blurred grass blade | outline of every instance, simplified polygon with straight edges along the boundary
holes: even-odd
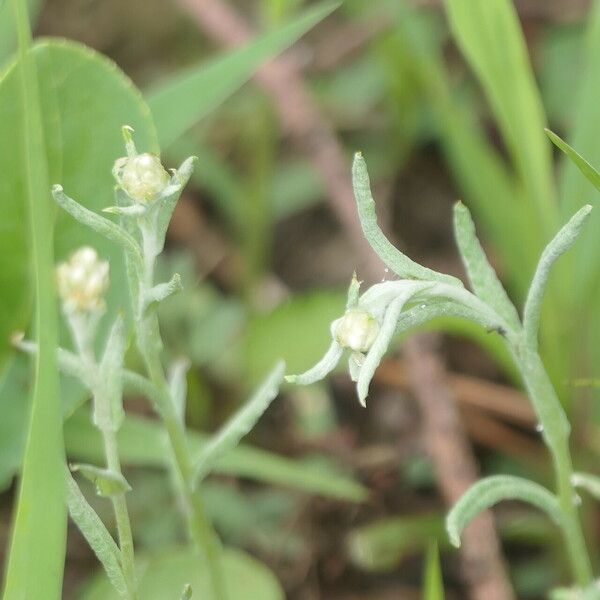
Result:
[[[285,371],[285,363],[280,361],[245,405],[232,416],[217,433],[213,435],[202,449],[195,463],[195,485],[208,474],[218,459],[237,446],[242,438],[251,430],[278,394]]]
[[[439,557],[439,553],[437,543],[431,542],[428,548],[424,577],[423,600],[444,600],[444,596],[443,582]]]
[[[476,295],[495,309],[498,314],[511,326],[517,331],[520,326],[519,316],[514,306],[508,297],[494,270],[489,263],[481,245],[477,238],[474,224],[468,208],[459,201],[454,208],[454,228],[457,244],[471,284]]]
[[[543,233],[550,234],[558,221],[558,208],[553,187],[551,153],[544,138],[545,116],[529,60],[526,46],[517,15],[511,0],[444,0],[454,38],[480,81],[502,133],[506,145],[525,188],[528,203],[535,213]]]
[[[69,471],[65,469],[67,481],[67,503],[70,515],[92,549],[94,553],[103,566],[110,581],[122,598],[127,598],[127,587],[120,563],[120,551],[112,537],[99,517],[86,500]]]
[[[439,513],[408,515],[383,519],[377,522],[362,526],[351,531],[346,540],[346,552],[352,564],[361,569],[371,572],[386,572],[396,569],[401,562],[409,557],[420,553],[431,539],[438,539],[445,540],[444,529],[444,519]]]
[[[33,54],[29,52],[31,37],[26,0],[11,0],[18,37],[21,103],[23,107],[23,137],[20,148],[29,214],[36,302],[35,329],[39,351],[35,363],[35,379],[29,425],[5,582],[4,599],[54,600],[61,597],[66,531],[65,487],[63,474],[64,452],[62,437],[62,420],[58,395],[59,381],[56,363],[57,331],[57,315],[54,291],[54,271],[50,188],[40,101],[37,67]]]
[[[448,514],[446,520],[446,527],[450,541],[456,547],[460,547],[460,536],[463,529],[481,512],[493,506],[503,500],[518,500],[532,504],[542,510],[557,524],[562,523],[562,513],[557,498],[545,488],[538,484],[520,477],[499,475],[483,478],[470,487],[456,503]]]
[[[0,0],[0,71],[14,51],[16,46],[15,31],[12,19],[10,17],[11,6],[9,0]],[[36,21],[43,4],[43,0],[28,0],[29,13],[32,23]]]
[[[325,468],[321,465],[308,464],[302,460],[286,458],[267,451],[241,444],[217,462],[213,470],[218,473],[243,477],[352,502],[360,502],[366,500],[367,492],[365,488],[352,479],[331,468]],[[119,452],[125,465],[165,468],[169,466],[169,454],[166,449],[163,430],[157,422],[137,417],[127,416],[118,434]],[[101,437],[92,425],[86,411],[80,409],[65,424],[65,441],[68,455],[78,460],[94,463],[102,460],[103,453]],[[209,439],[208,435],[188,432],[188,442],[192,455],[198,455]]]
[[[555,133],[548,129],[545,129],[546,133],[550,140],[568,157],[577,168],[594,187],[600,191],[600,173],[582,156],[573,148]]]
[[[424,17],[422,10],[403,10],[399,23],[399,34],[391,39],[394,60],[402,62],[409,71],[409,76],[414,77],[432,108],[434,117],[441,136],[441,144],[447,162],[464,194],[464,198],[472,208],[495,252],[504,266],[519,264],[521,268],[505,272],[505,276],[519,299],[524,297],[529,281],[530,272],[534,269],[545,238],[528,226],[522,194],[506,164],[498,152],[489,141],[483,126],[476,118],[477,111],[469,97],[456,98],[450,77],[444,65],[441,44],[429,32],[431,25]]]
[[[254,71],[266,60],[284,50],[339,6],[339,2],[328,0],[308,9],[305,13],[290,23],[261,35],[246,45],[208,63],[193,67],[168,79],[148,90],[146,97],[154,117],[161,145],[165,149],[190,127],[214,109],[251,77]]]

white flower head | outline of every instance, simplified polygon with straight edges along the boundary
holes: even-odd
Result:
[[[170,180],[169,174],[164,168],[158,156],[150,153],[143,153],[118,159],[115,164],[114,174],[120,187],[136,202],[145,203],[154,200],[167,186]]]
[[[347,311],[343,317],[338,321],[335,330],[335,339],[342,347],[351,349],[355,352],[363,353],[369,350],[377,337],[379,330],[379,324],[376,318],[367,311],[358,308],[354,308]]]
[[[376,369],[388,348],[396,331],[397,324],[403,310],[407,303],[418,294],[432,287],[432,282],[409,280],[399,280],[376,284],[359,297],[359,283],[354,277],[348,291],[348,300],[345,314],[331,324],[332,343],[322,359],[314,366],[303,374],[286,377],[289,382],[305,385],[322,379],[336,367],[346,349],[352,351],[347,362],[352,380],[356,382],[359,401],[364,407],[371,381]]]
[[[56,269],[56,273],[58,292],[63,304],[63,308],[66,313],[80,313],[99,312],[105,309],[104,296],[109,284],[109,263],[99,259],[97,252],[91,247],[85,246],[80,248],[70,256],[69,260],[58,265]]]

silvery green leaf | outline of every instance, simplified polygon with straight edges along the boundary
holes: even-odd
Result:
[[[66,471],[66,500],[70,516],[79,529],[103,567],[111,583],[121,598],[128,598],[127,587],[120,563],[120,552],[114,540],[94,510],[88,503],[67,468]]]
[[[492,267],[489,263],[482,247],[476,235],[475,227],[469,209],[459,201],[454,208],[454,227],[457,244],[474,293],[483,301],[492,306],[501,317],[517,332],[520,328],[520,322],[518,314]]]
[[[351,282],[348,289],[346,307],[347,310],[354,308],[358,305],[359,298],[359,294],[361,282],[357,280],[356,272],[354,272],[352,278]]]
[[[195,157],[190,157],[184,161],[178,169],[174,171],[170,181],[159,197],[156,201],[158,212],[156,224],[156,232],[158,248],[158,252],[162,251],[167,230],[174,210],[182,191],[192,174]]]
[[[130,217],[134,218],[142,216],[147,213],[148,207],[142,204],[132,204],[134,205],[120,206],[111,206],[103,209],[103,212],[110,214],[114,214],[126,217]]]
[[[152,306],[157,304],[172,295],[182,290],[183,288],[180,275],[176,272],[169,282],[158,284],[154,286],[145,293],[145,308],[147,309]]]
[[[185,584],[185,585],[181,595],[181,600],[191,600],[193,593],[192,587],[189,583]]]
[[[571,482],[574,487],[585,490],[593,497],[598,500],[600,500],[600,477],[589,473],[577,472],[572,475]]]
[[[387,351],[392,338],[396,330],[397,323],[401,312],[406,302],[410,297],[412,290],[407,289],[390,303],[387,309],[377,337],[367,354],[360,369],[357,384],[357,390],[359,401],[362,406],[366,406],[366,398],[368,394],[369,386],[372,378],[383,357]]]
[[[370,182],[366,164],[361,153],[355,153],[352,171],[354,192],[357,203],[359,217],[365,237],[375,252],[388,267],[401,278],[410,279],[439,281],[462,287],[462,282],[456,278],[424,267],[413,261],[397,249],[387,238],[378,225],[375,204],[370,187]]]
[[[382,320],[389,305],[392,301],[399,297],[409,298],[434,286],[437,283],[433,281],[418,281],[407,279],[382,282],[371,286],[359,299],[358,306],[380,321]]]
[[[353,352],[350,357],[348,361],[349,373],[352,381],[357,383],[360,375],[360,371],[365,358],[364,354],[357,352]]]
[[[298,375],[289,375],[285,377],[286,381],[300,385],[307,385],[324,379],[330,372],[334,370],[342,356],[343,352],[343,348],[334,340],[321,360],[315,366],[303,373]]]
[[[187,391],[187,381],[186,376],[191,364],[188,358],[181,358],[173,362],[169,370],[168,380],[170,393],[175,409],[176,413],[181,424],[185,423],[185,415]]]
[[[245,405],[232,416],[221,428],[217,433],[212,436],[202,450],[196,461],[194,482],[198,484],[210,471],[216,461],[228,451],[236,447],[241,439],[252,429],[277,395],[285,372],[285,364],[282,360],[275,367]]]
[[[135,258],[139,262],[141,262],[141,251],[135,239],[122,228],[111,221],[89,210],[67,196],[60,185],[54,185],[52,189],[52,194],[57,204],[78,221],[94,230],[108,239],[122,246],[128,254]]]
[[[122,474],[111,470],[86,464],[75,464],[71,466],[71,471],[75,472],[79,472],[87,479],[95,485],[97,495],[104,497],[113,497],[131,491],[131,487]]]
[[[124,419],[124,413],[122,400],[123,388],[122,373],[125,349],[125,329],[123,317],[118,315],[110,332],[99,368],[100,379],[96,385],[94,401],[94,422],[102,431],[118,431]]]
[[[573,245],[580,233],[582,228],[592,209],[592,205],[586,205],[577,212],[561,229],[543,251],[530,287],[524,308],[523,325],[526,345],[532,349],[537,349],[537,338],[543,297],[552,267],[555,261]]]
[[[560,525],[562,521],[562,513],[557,498],[545,488],[533,482],[519,477],[500,475],[483,478],[468,489],[448,513],[446,520],[446,527],[450,541],[454,546],[459,547],[461,533],[468,523],[481,512],[493,506],[503,500],[518,500],[532,504],[544,511],[556,524]]]

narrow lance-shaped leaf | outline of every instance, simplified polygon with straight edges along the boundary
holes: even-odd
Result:
[[[414,288],[408,288],[405,292],[400,294],[397,298],[390,303],[387,309],[380,329],[376,339],[367,354],[361,367],[358,375],[357,390],[359,401],[362,406],[366,406],[366,399],[372,378],[383,357],[387,351],[392,338],[396,330],[398,320],[401,312],[405,304],[415,290]]]
[[[79,472],[87,479],[95,485],[97,495],[108,498],[124,494],[131,491],[131,487],[122,474],[117,472],[87,464],[75,464],[71,466],[71,471],[75,472]]]
[[[565,154],[596,189],[600,191],[600,173],[582,156],[566,142],[555,133],[548,129],[544,129],[549,139]]]
[[[285,364],[281,361],[267,377],[263,383],[244,406],[232,416],[216,434],[212,436],[198,457],[195,466],[195,480],[196,484],[209,473],[215,462],[226,453],[237,446],[239,442],[253,427],[266,410],[277,395],[285,372]]]
[[[250,78],[261,63],[285,49],[339,6],[339,2],[326,1],[310,8],[296,19],[251,41],[246,45],[208,63],[193,67],[158,84],[148,91],[146,96],[154,117],[161,144],[165,148],[173,142],[190,127],[215,108]]]
[[[524,310],[523,323],[526,344],[533,349],[537,349],[537,337],[541,312],[543,296],[550,275],[550,271],[555,261],[573,245],[592,209],[592,205],[586,205],[577,212],[561,229],[546,247],[543,252],[539,262],[527,297]]]
[[[429,546],[426,558],[423,589],[423,600],[444,600],[444,596],[443,582],[440,564],[438,547],[436,543],[432,542]]]
[[[102,431],[118,431],[124,419],[123,398],[122,366],[125,352],[125,333],[123,316],[119,315],[115,320],[108,339],[100,366],[100,373],[101,379],[97,387],[94,410],[94,422]]]
[[[139,262],[141,262],[141,251],[135,239],[122,228],[111,221],[89,210],[65,194],[62,187],[58,184],[53,186],[52,191],[53,196],[58,205],[79,222],[89,227],[98,233],[121,246]]]
[[[553,230],[558,219],[558,206],[554,192],[551,153],[544,138],[545,115],[528,54],[525,40],[514,4],[511,0],[487,0],[483,1],[461,0],[445,0],[445,6],[453,36],[481,83],[513,161],[523,183],[526,194],[529,214],[537,219],[537,224],[546,235]]]
[[[600,500],[600,477],[596,475],[588,473],[578,472],[579,473],[574,473],[571,479],[572,484],[577,488],[585,490],[593,497],[598,500]]]
[[[173,401],[176,413],[181,423],[184,424],[185,420],[185,416],[187,392],[187,381],[186,377],[191,363],[187,358],[180,358],[171,365],[168,376],[169,389],[172,401]]]
[[[450,541],[454,546],[459,547],[461,533],[471,520],[481,512],[504,500],[517,500],[529,503],[543,510],[557,524],[561,524],[562,515],[557,498],[545,488],[533,482],[519,477],[500,475],[485,478],[472,485],[452,508],[446,519],[446,527]]]
[[[324,379],[327,375],[335,369],[341,358],[344,350],[338,342],[334,340],[331,344],[323,357],[318,363],[308,370],[301,374],[297,375],[289,375],[285,377],[286,381],[290,383],[294,383],[300,385],[308,385]]]
[[[24,237],[31,250],[30,262],[22,264],[22,269],[34,274],[36,310],[34,328],[40,350],[36,359],[33,391],[20,482],[11,535],[10,552],[7,556],[2,596],[4,600],[58,598],[61,593],[67,520],[66,515],[64,481],[62,474],[64,459],[64,448],[62,439],[58,374],[55,353],[58,337],[57,316],[53,277],[54,266],[52,205],[49,196],[49,167],[46,152],[38,68],[30,46],[32,42],[27,3],[23,0],[11,0],[14,22],[18,41],[18,90],[12,101],[21,109],[18,115],[18,138],[5,138],[1,142],[10,149],[2,153],[18,157],[16,177],[19,181],[20,195],[1,198],[2,213],[10,203],[9,215],[18,207],[27,206],[28,216]],[[23,222],[9,222],[8,229],[23,227]],[[16,173],[1,173],[3,179]],[[9,247],[7,257],[12,257],[13,248]],[[0,114],[7,108],[0,105]]]
[[[413,261],[397,249],[387,238],[378,225],[375,204],[371,191],[369,177],[365,161],[361,153],[355,153],[352,171],[354,192],[357,204],[360,221],[365,237],[375,252],[388,267],[401,278],[436,281],[444,282],[462,287],[462,282],[456,278],[424,267]]]
[[[495,271],[489,263],[482,247],[477,238],[474,224],[469,209],[459,201],[454,208],[454,225],[455,235],[462,259],[474,292],[482,300],[494,308],[499,315],[511,326],[517,331],[520,327],[519,316],[514,306],[508,297],[504,288],[498,278]]]
[[[79,529],[103,567],[111,583],[122,598],[127,598],[127,587],[120,564],[120,552],[114,540],[97,514],[88,503],[67,468],[66,470],[67,498],[67,504],[70,516]]]

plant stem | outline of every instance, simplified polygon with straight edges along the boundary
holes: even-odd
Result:
[[[226,600],[227,596],[221,565],[221,543],[208,518],[201,498],[193,483],[193,466],[183,428],[176,414],[174,406],[159,355],[160,337],[156,314],[141,316],[136,322],[138,346],[144,360],[149,378],[159,393],[161,417],[167,432],[175,467],[188,514],[190,533],[197,546],[204,552],[207,562],[215,600]]]
[[[529,394],[532,400],[542,427],[544,439],[552,455],[554,465],[558,498],[563,516],[562,527],[571,569],[575,580],[579,586],[588,587],[593,581],[593,574],[576,505],[577,497],[572,481],[573,469],[569,445],[569,427],[562,407],[538,353],[530,348],[513,349],[513,354]]]
[[[119,546],[121,554],[121,565],[128,590],[129,595],[132,600],[137,599],[135,571],[134,548],[130,520],[126,501],[125,494],[119,494],[111,498],[116,522],[119,541]],[[105,450],[105,454],[108,470],[121,474],[121,466],[119,456],[116,436],[114,431],[107,429],[101,431]]]

